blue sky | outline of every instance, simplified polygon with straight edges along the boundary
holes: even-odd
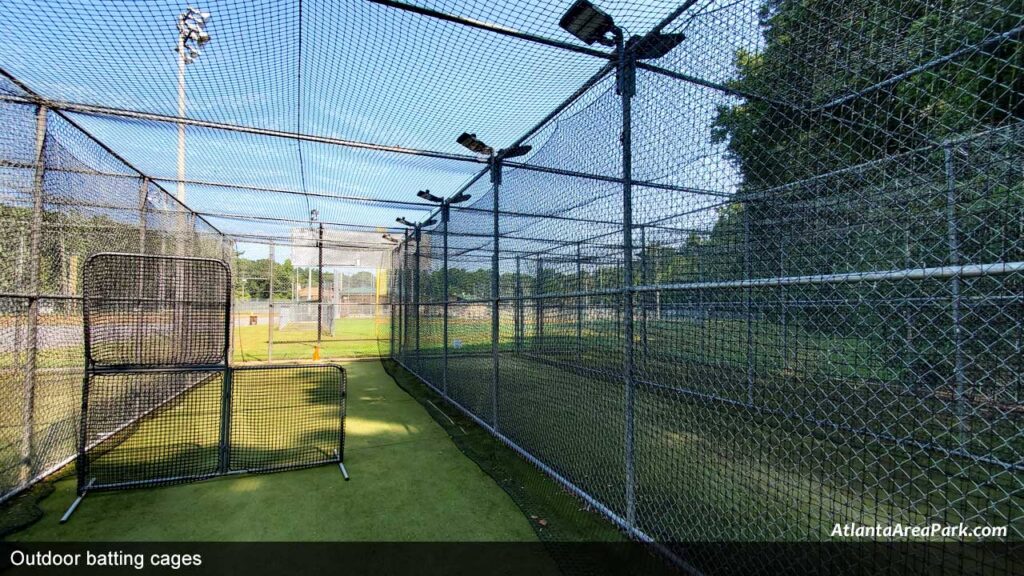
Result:
[[[215,0],[195,4],[214,15],[208,29],[213,39],[187,71],[188,116],[205,120],[462,154],[454,136],[467,129],[497,147],[509,144],[599,69],[604,61],[356,0],[312,0],[298,1]],[[8,0],[2,7],[0,65],[49,98],[176,115],[176,17],[187,4],[178,1]],[[415,191],[426,187],[440,194],[451,194],[482,167],[469,163],[369,151],[191,126],[187,134],[187,179],[339,195],[415,201]],[[324,221],[389,226],[399,214],[414,220],[427,216],[423,210],[189,184],[186,203],[199,212],[305,219],[314,207]],[[698,94],[689,85],[677,95],[688,105],[675,111],[691,120],[651,125],[651,141],[673,139],[679,149],[648,162],[653,178],[685,178],[688,185],[733,187],[718,150],[701,156],[708,144],[687,145],[681,129],[705,129],[721,97]],[[176,125],[78,114],[75,120],[149,176],[173,180],[176,173]],[[422,2],[435,8],[574,42],[556,23],[570,1]],[[643,2],[597,2],[631,32],[644,32],[677,4],[673,1],[650,0]],[[731,50],[703,56],[702,69],[711,73],[729,66]],[[228,232],[251,232],[261,224],[210,217],[211,222]],[[267,225],[267,233],[279,234],[287,225]],[[683,159],[680,170],[662,157]],[[672,107],[672,99],[651,104]],[[694,66],[681,57],[679,67]],[[618,175],[612,163],[608,175]]]

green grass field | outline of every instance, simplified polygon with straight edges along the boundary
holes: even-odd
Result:
[[[326,335],[322,337],[321,359],[378,357],[380,351],[378,343],[378,329],[374,318],[345,318],[336,320],[336,331],[334,337]],[[273,333],[272,360],[311,360],[317,339],[315,326],[303,324],[294,324],[282,330],[275,329]],[[233,335],[233,358],[235,362],[264,361],[268,360],[268,329],[266,325],[244,326],[236,322]]]

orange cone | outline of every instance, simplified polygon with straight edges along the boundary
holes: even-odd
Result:
[[[313,352],[312,359],[315,360],[320,360],[321,356],[320,355],[320,348],[319,346],[315,346]]]

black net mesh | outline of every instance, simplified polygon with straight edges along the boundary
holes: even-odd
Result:
[[[1006,527],[1006,539],[1021,540],[1022,441],[1021,424],[1024,244],[1021,157],[1024,146],[1024,7],[1019,0],[702,0],[596,3],[616,25],[597,43],[559,25],[572,0],[476,1],[215,2],[203,24],[209,43],[175,33],[191,12],[173,3],[149,2],[116,7],[12,0],[2,7],[1,83],[4,220],[0,274],[6,330],[17,344],[4,361],[4,414],[3,486],[23,485],[47,460],[30,448],[41,441],[58,447],[64,434],[38,432],[36,391],[41,356],[75,356],[55,346],[77,314],[78,274],[85,256],[104,249],[231,258],[200,237],[214,226],[235,238],[288,245],[297,226],[401,237],[377,284],[389,286],[375,327],[389,354],[525,453],[637,539],[673,543],[700,540],[827,540],[835,526],[958,524]],[[996,552],[946,549],[937,562],[944,567],[1005,568]],[[467,152],[455,139],[465,129],[483,140]],[[446,209],[414,191],[428,188],[451,204]],[[893,567],[925,565],[888,556]],[[59,389],[79,375],[53,377]]]
[[[72,461],[77,449],[84,364],[82,318],[83,269],[89,257],[99,252],[114,251],[224,258],[230,256],[233,243],[220,232],[90,136],[66,116],[31,104],[0,102],[0,187],[3,191],[0,212],[0,251],[7,256],[0,261],[0,375],[0,500]],[[4,79],[12,88],[0,92],[24,95],[23,91]],[[123,338],[132,337],[133,330],[124,326]]]
[[[90,490],[185,482],[238,472],[266,472],[338,462],[344,457],[345,370],[333,365],[229,367],[227,359],[231,280],[229,268],[221,261],[193,258],[101,253],[90,258],[85,266],[84,313],[87,359],[79,455],[77,467],[80,494]]]
[[[226,362],[231,284],[229,270],[223,261],[172,257],[102,253],[92,257],[87,261],[84,287],[87,361],[95,367],[130,365],[212,365]]]
[[[312,366],[236,367],[232,369],[231,428],[230,437],[230,471],[265,472],[337,462],[344,451],[344,430],[346,383],[345,371],[339,366]]]
[[[152,373],[132,372],[89,375],[86,387],[85,415],[82,420],[82,439],[85,449],[76,462],[80,491],[177,483],[212,477],[221,470],[221,408],[224,389],[224,372],[182,369]]]

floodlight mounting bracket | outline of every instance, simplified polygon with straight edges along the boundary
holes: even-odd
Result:
[[[502,182],[502,159],[500,155],[493,155],[489,158],[488,162],[490,173],[490,181],[492,184],[500,186]]]
[[[634,60],[647,60],[658,59],[665,56],[680,44],[687,37],[682,33],[649,33],[643,36],[635,36],[629,39],[624,48],[632,53]]]

